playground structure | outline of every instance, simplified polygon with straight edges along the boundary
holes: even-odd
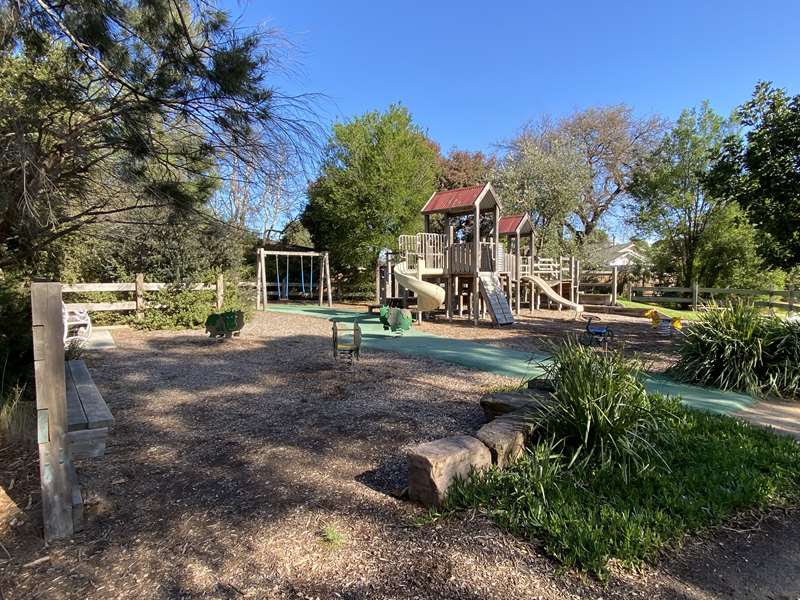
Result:
[[[579,313],[584,309],[577,301],[578,261],[571,257],[561,257],[557,260],[535,257],[533,226],[527,214],[501,217],[502,203],[491,185],[487,184],[434,193],[421,211],[424,217],[424,232],[413,235],[401,235],[398,242],[399,252],[388,256],[382,285],[377,283],[382,304],[397,298],[401,287],[416,294],[418,320],[424,312],[439,311],[443,305],[447,318],[462,317],[465,311],[475,325],[488,313],[494,323],[502,325],[511,324],[525,302],[533,310],[540,307],[543,298],[560,309],[565,306]],[[472,240],[457,239],[454,222],[466,216],[472,225]],[[491,219],[491,237],[480,237],[480,223]],[[440,216],[443,233],[432,233],[431,216]],[[527,248],[523,249],[523,240],[528,240]]]
[[[299,293],[302,298],[314,298],[314,263],[318,263],[316,281],[319,307],[323,305],[323,300],[326,296],[328,308],[332,306],[332,297],[329,256],[327,252],[307,251],[269,250],[260,247],[257,251],[256,295],[256,310],[265,310],[269,300],[269,288],[267,274],[267,257],[271,256],[275,258],[276,300],[289,299],[290,291],[290,280],[289,276],[293,262],[299,268]],[[306,274],[304,261],[309,265],[308,291],[306,291]],[[283,261],[283,277],[280,275]],[[293,287],[298,287],[296,280]]]

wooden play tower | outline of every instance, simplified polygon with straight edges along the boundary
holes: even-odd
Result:
[[[448,319],[464,315],[465,307],[469,318],[477,325],[481,317],[488,314],[494,323],[501,325],[514,323],[513,312],[519,312],[523,297],[527,291],[531,308],[537,305],[540,292],[559,307],[563,305],[582,310],[574,299],[572,282],[576,280],[576,261],[568,259],[571,268],[564,270],[564,260],[535,259],[534,254],[534,230],[527,214],[501,217],[502,203],[490,183],[434,193],[422,209],[424,220],[424,233],[400,236],[398,244],[399,250],[392,273],[396,284],[415,293],[421,306],[418,310],[432,312],[443,305]],[[570,290],[566,298],[560,294],[566,289]],[[487,236],[481,236],[481,230],[487,231]],[[507,242],[510,250],[506,250],[503,242]],[[457,231],[458,224],[466,226]]]

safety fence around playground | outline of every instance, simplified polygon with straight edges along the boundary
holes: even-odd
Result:
[[[794,313],[797,309],[797,291],[792,285],[782,290],[772,289],[712,288],[700,287],[696,284],[691,287],[662,287],[634,286],[629,288],[628,299],[635,302],[662,304],[674,304],[698,310],[709,309],[734,298],[750,300],[756,306],[785,311],[790,314]]]

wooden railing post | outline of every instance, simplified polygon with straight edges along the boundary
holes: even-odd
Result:
[[[73,518],[73,490],[77,487],[67,437],[67,409],[66,402],[61,284],[33,282],[31,286],[32,323],[37,414],[41,491],[45,541],[72,536],[75,529]]]
[[[218,310],[222,309],[224,302],[224,277],[222,273],[218,273],[216,281],[216,309]]]
[[[617,306],[618,282],[618,267],[613,265],[612,276],[611,304],[611,306]]]
[[[137,273],[135,283],[136,320],[143,320],[145,307],[144,290],[144,273]]]
[[[697,281],[692,284],[692,306],[694,311],[698,311],[699,299],[699,285]]]

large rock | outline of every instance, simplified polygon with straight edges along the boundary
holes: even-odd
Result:
[[[535,411],[541,411],[544,404],[548,402],[547,397],[544,392],[526,391],[528,392],[504,392],[488,394],[481,398],[480,403],[485,415],[486,419],[490,421],[502,415],[521,410]]]
[[[524,429],[515,422],[502,417],[486,424],[477,431],[476,437],[488,447],[491,453],[492,461],[497,467],[502,468],[522,454],[525,446],[526,436]]]
[[[412,449],[408,455],[408,497],[427,506],[439,506],[444,501],[447,490],[455,478],[466,478],[472,470],[484,470],[492,465],[491,452],[483,443],[474,437],[465,435],[459,435],[421,444]]]

